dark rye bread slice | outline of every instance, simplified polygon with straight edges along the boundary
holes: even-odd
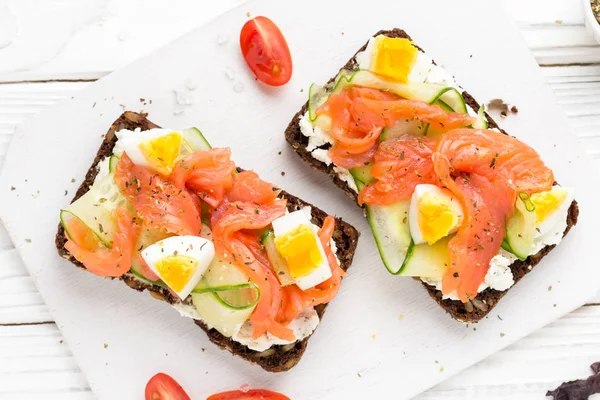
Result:
[[[454,318],[463,322],[477,322],[484,318],[507,292],[487,289],[478,294],[477,298],[465,304],[459,301],[442,299],[442,293],[434,287],[421,282],[432,298],[447,312]],[[314,158],[306,148],[308,144],[308,138],[302,134],[299,123],[300,118],[309,110],[307,101],[289,124],[285,132],[286,139],[299,156],[312,166],[312,168],[329,174],[336,185],[346,192],[348,196],[357,201],[357,194],[342,180],[337,176],[332,165],[328,165]],[[521,279],[551,251],[556,246],[547,246],[536,254],[529,257],[524,261],[516,261],[510,266],[516,283]],[[564,235],[576,224],[579,211],[577,202],[573,201],[568,211],[567,226]],[[405,31],[396,28],[392,30],[381,30],[373,36],[382,35],[395,38],[404,38],[412,40]],[[340,70],[354,70],[358,69],[355,57],[358,53],[365,50],[368,43],[365,43]],[[462,94],[465,103],[477,112],[481,105],[465,90]],[[506,134],[491,117],[487,112],[486,117],[490,128],[495,128]],[[328,81],[329,84],[335,80],[335,76]]]
[[[255,364],[270,372],[282,372],[290,369],[297,364],[305,351],[310,336],[301,341],[288,345],[278,345],[261,352],[254,351],[224,336],[214,329],[209,329],[202,321],[193,320],[199,327],[205,331],[211,341],[218,346]],[[145,114],[140,114],[132,112],[125,112],[111,126],[85,178],[72,201],[76,200],[86,193],[98,173],[97,166],[102,159],[112,154],[113,148],[117,140],[115,132],[124,129],[133,130],[137,128],[145,130],[159,127],[147,119]],[[336,217],[336,226],[333,236],[341,266],[345,271],[350,267],[355,251],[359,234],[354,227]],[[119,278],[132,288],[140,292],[146,290],[154,297],[172,304],[181,303],[180,299],[174,296],[167,290],[160,287],[145,283],[130,274],[126,274]],[[287,200],[289,212],[294,211],[307,206],[311,206],[312,222],[320,226],[328,214],[316,207],[282,190],[281,196]],[[56,240],[56,245],[59,255],[84,270],[86,268],[72,256],[64,247],[66,240],[64,228],[59,224]],[[321,305],[316,307],[317,314],[322,318],[327,305]]]

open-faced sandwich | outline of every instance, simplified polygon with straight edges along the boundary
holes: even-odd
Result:
[[[428,292],[454,318],[467,322],[479,321],[495,306],[500,298],[556,245],[576,222],[578,210],[572,189],[559,186],[550,170],[532,148],[502,131],[478,103],[455,82],[454,78],[411,41],[403,30],[379,31],[325,86],[311,85],[308,103],[294,116],[286,131],[286,139],[300,156],[315,168],[328,173],[365,210],[384,265],[393,274],[420,279]]]
[[[205,331],[214,343],[272,372],[288,370],[298,362],[328,303],[336,296],[343,277],[353,258],[358,234],[352,226],[287,193],[260,179],[256,173],[239,169],[230,158],[229,148],[213,148],[196,128],[177,131],[159,128],[140,114],[125,112],[112,126],[72,203],[62,211],[56,245],[61,256],[99,276],[119,278],[136,290],[148,290],[155,297],[168,302],[183,315],[190,318]]]

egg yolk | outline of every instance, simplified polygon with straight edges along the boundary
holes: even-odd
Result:
[[[371,65],[372,72],[379,74],[400,82],[407,82],[412,66],[416,59],[418,50],[412,44],[408,39],[400,38],[391,38],[383,36],[375,37],[372,54]]]
[[[182,138],[180,134],[176,132],[171,132],[171,133],[140,143],[139,147],[144,157],[153,167],[159,173],[165,176],[170,174],[176,159],[179,155],[182,142]]]
[[[319,249],[316,237],[313,230],[307,225],[300,225],[284,235],[275,238],[275,245],[278,251],[287,263],[291,275],[295,278],[303,276],[308,274],[324,261]]]
[[[155,268],[158,274],[165,283],[176,292],[182,291],[186,285],[191,279],[196,271],[198,262],[197,260],[191,257],[182,255],[174,255],[172,256],[168,256],[159,260],[155,263]]]
[[[536,193],[531,195],[529,200],[535,205],[536,221],[538,224],[546,219],[550,215],[559,209],[566,199],[567,195],[567,191],[565,190],[556,189],[551,191]]]
[[[449,234],[458,224],[460,219],[455,208],[446,201],[428,193],[424,193],[420,198],[418,202],[418,214],[419,227],[423,238],[431,245]]]

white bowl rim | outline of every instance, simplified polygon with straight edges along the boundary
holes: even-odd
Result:
[[[591,28],[597,31],[600,31],[600,23],[596,18],[592,10],[591,4],[591,0],[582,0],[583,9],[584,15],[585,20],[588,22],[592,22],[596,25],[595,26]]]
[[[590,0],[582,0],[583,11],[584,15],[584,20],[586,29],[590,32],[597,41],[600,42],[600,22],[596,18],[593,12]]]

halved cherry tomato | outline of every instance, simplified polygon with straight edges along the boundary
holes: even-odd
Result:
[[[274,22],[262,15],[248,21],[243,27],[240,34],[240,44],[241,50],[246,62],[256,77],[261,81],[269,85],[276,86],[282,86],[290,80],[292,73],[292,61],[290,51],[286,41],[280,30]]]
[[[282,394],[262,389],[251,389],[253,390],[244,391],[238,390],[225,392],[211,395],[207,400],[273,400],[290,400],[288,397]]]
[[[162,373],[156,373],[148,382],[145,389],[145,400],[191,400],[184,390],[173,378],[166,374]]]

